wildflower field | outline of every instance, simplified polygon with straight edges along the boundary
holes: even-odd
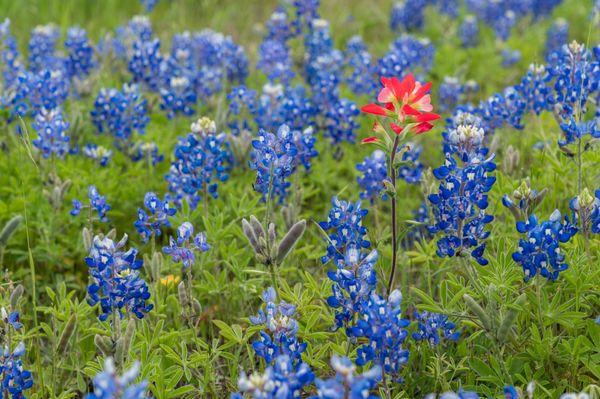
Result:
[[[73,0],[0,0],[0,381],[0,399],[47,398],[127,399],[214,398],[413,399],[531,398],[600,399],[600,2],[591,0]]]

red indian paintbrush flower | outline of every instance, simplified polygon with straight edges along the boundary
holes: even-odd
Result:
[[[422,84],[416,81],[412,74],[409,74],[401,81],[394,77],[390,78],[381,77],[381,81],[384,86],[379,93],[377,99],[382,105],[373,103],[366,105],[361,108],[362,112],[393,119],[395,121],[390,124],[390,128],[397,134],[407,131],[412,131],[419,134],[429,131],[433,126],[430,122],[440,118],[439,114],[432,113],[433,108],[429,93],[431,87],[431,83]],[[381,128],[375,125],[374,130],[377,131]],[[374,142],[373,138],[369,138],[368,142]]]
[[[394,77],[390,78],[381,77],[383,87],[376,98],[379,104],[372,103],[362,107],[361,111],[378,116],[378,120],[374,123],[373,130],[376,135],[363,139],[362,143],[375,145],[385,152],[388,170],[387,177],[382,182],[385,188],[385,192],[391,197],[391,238],[392,250],[391,269],[387,285],[388,296],[392,291],[397,263],[398,241],[397,210],[397,195],[396,178],[399,167],[408,161],[403,159],[402,155],[405,150],[409,132],[420,134],[431,130],[433,126],[432,121],[441,118],[438,114],[433,113],[433,108],[429,94],[431,83],[422,84],[416,81],[411,73],[401,81]]]

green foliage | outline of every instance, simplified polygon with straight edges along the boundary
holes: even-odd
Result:
[[[139,359],[152,396],[156,399],[222,397],[235,389],[240,366],[249,372],[263,368],[250,346],[258,331],[246,318],[258,309],[260,292],[272,283],[270,269],[257,260],[241,221],[252,214],[265,215],[265,207],[251,188],[254,176],[241,165],[220,188],[220,199],[210,201],[209,210],[185,208],[173,218],[173,226],[188,220],[205,232],[212,247],[193,268],[193,297],[199,302],[194,325],[187,324],[178,291],[181,272],[175,264],[152,251],[166,245],[169,231],[153,244],[142,245],[132,225],[146,191],[166,192],[165,176],[177,137],[187,133],[191,119],[181,118],[170,121],[155,112],[145,137],[158,143],[167,160],[153,168],[130,162],[118,151],[107,168],[98,168],[81,155],[51,164],[31,154],[30,136],[17,137],[7,126],[0,126],[0,226],[0,264],[8,272],[0,288],[0,305],[14,309],[19,303],[24,328],[11,341],[26,341],[29,366],[36,379],[30,398],[78,398],[89,389],[90,379],[101,369],[103,355],[118,355],[124,368]],[[487,248],[490,265],[481,268],[464,260],[437,258],[435,242],[422,242],[400,254],[398,284],[404,294],[403,310],[408,314],[416,309],[448,314],[462,332],[461,341],[433,348],[410,341],[411,358],[404,373],[405,384],[393,386],[394,398],[412,398],[461,387],[495,398],[507,383],[523,388],[529,381],[537,381],[536,397],[557,397],[563,392],[587,389],[598,394],[600,377],[600,327],[593,322],[600,313],[600,239],[594,237],[587,244],[580,236],[564,247],[570,267],[555,284],[536,280],[524,284],[521,269],[510,259],[519,239],[511,212],[501,206],[501,195],[513,192],[527,176],[533,188],[548,190],[536,213],[547,216],[557,207],[564,212],[577,189],[575,160],[557,150],[558,126],[548,115],[527,117],[524,131],[505,129],[497,131],[498,179],[490,195],[490,212],[496,216]],[[93,235],[82,220],[69,216],[70,200],[85,197],[89,185],[94,183],[112,206],[107,226],[93,226],[94,231],[129,233],[131,245],[140,248],[145,260],[145,277],[151,286],[154,308],[144,320],[123,320],[120,339],[113,343],[108,322],[98,322],[96,310],[85,302],[88,273],[84,260]],[[282,231],[277,258],[280,296],[298,307],[299,337],[309,345],[303,357],[320,377],[328,375],[330,354],[353,352],[343,331],[332,331],[333,315],[325,302],[332,289],[319,257],[326,251],[321,232],[313,222],[283,230],[287,219],[276,212],[275,223]],[[435,85],[446,75],[457,75],[479,81],[482,98],[516,81],[530,62],[541,61],[546,30],[551,21],[521,21],[508,45],[523,52],[523,60],[514,69],[501,68],[498,48],[490,31],[483,30],[483,44],[474,49],[460,50],[454,35],[458,24],[429,12],[425,33],[437,45],[432,79]],[[244,1],[244,7],[226,6],[215,0],[160,2],[151,18],[156,32],[167,38],[174,32],[211,27],[233,35],[254,59],[261,34],[254,25],[266,20],[276,1]],[[105,0],[100,2],[68,0],[28,1],[0,0],[2,16],[11,17],[13,32],[24,48],[30,27],[55,20],[63,30],[74,23],[84,26],[95,40],[142,10],[137,1]],[[368,148],[344,144],[342,161],[334,158],[329,144],[320,139],[312,173],[301,178],[302,195],[296,220],[324,221],[331,196],[358,199],[355,165],[367,155]],[[322,14],[332,22],[332,31],[339,48],[354,33],[362,34],[374,54],[381,55],[394,36],[386,27],[391,1],[323,1]],[[381,254],[377,274],[388,275],[391,256],[388,203],[381,201],[372,206],[366,221],[371,241]],[[571,38],[597,43],[599,33],[587,25],[591,1],[567,0],[554,12],[571,22]],[[66,113],[78,122],[73,134],[80,144],[95,134],[88,115],[94,99],[86,96],[78,103],[69,102]],[[398,196],[400,220],[409,220],[427,190],[399,182]],[[584,187],[600,188],[598,144],[583,155]],[[441,163],[440,127],[420,139],[425,148],[423,161],[431,168]],[[120,77],[105,69],[91,92],[118,82]],[[200,114],[215,116],[224,112],[216,104],[203,104]],[[520,152],[520,160],[504,165],[507,153]],[[258,87],[263,78],[254,71],[248,85]],[[367,118],[363,118],[362,138],[369,129]],[[108,137],[97,137],[100,144],[110,145]],[[9,297],[19,289],[25,298]],[[540,140],[549,144],[532,149]]]

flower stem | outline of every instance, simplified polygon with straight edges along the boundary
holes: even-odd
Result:
[[[397,262],[397,230],[396,209],[397,205],[396,200],[396,194],[394,191],[391,200],[391,212],[392,234],[392,263],[387,289],[388,296],[392,290]],[[394,166],[394,162],[399,142],[399,135],[396,135],[390,157],[390,177],[392,186],[395,192],[396,186],[396,171]]]

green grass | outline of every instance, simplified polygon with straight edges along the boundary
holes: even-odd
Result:
[[[501,195],[514,191],[527,176],[535,189],[548,188],[548,194],[536,213],[545,220],[555,208],[567,213],[569,199],[577,193],[576,162],[559,151],[556,143],[561,131],[550,114],[539,118],[527,116],[524,130],[502,129],[493,138],[499,167],[490,197],[490,213],[495,215],[486,252],[491,265],[468,267],[457,259],[441,259],[435,255],[435,240],[401,252],[397,282],[404,295],[403,310],[407,315],[415,309],[448,313],[462,331],[461,341],[434,349],[409,341],[411,358],[403,374],[406,383],[393,385],[394,398],[421,398],[427,393],[462,388],[477,391],[482,397],[498,397],[506,383],[523,389],[529,381],[537,381],[536,397],[556,398],[565,391],[600,391],[600,327],[593,322],[600,313],[600,239],[596,235],[586,248],[580,234],[564,247],[570,267],[555,284],[536,280],[524,284],[521,269],[510,259],[519,239],[511,213],[501,205]],[[0,304],[7,306],[12,282],[25,285],[25,299],[20,302],[25,328],[12,341],[24,340],[29,350],[25,365],[34,372],[36,383],[28,398],[76,398],[88,391],[90,379],[103,364],[94,342],[94,336],[110,334],[108,323],[100,323],[84,299],[88,277],[81,231],[86,222],[68,215],[72,198],[85,198],[88,186],[94,183],[112,206],[109,225],[95,226],[97,232],[113,229],[130,235],[130,244],[149,257],[152,246],[142,244],[132,225],[147,190],[164,194],[167,188],[164,178],[178,136],[186,134],[193,118],[166,119],[160,112],[153,112],[145,139],[156,141],[167,159],[153,170],[116,152],[108,168],[99,168],[83,156],[68,156],[64,161],[48,162],[31,151],[31,137],[19,137],[2,123],[0,130],[0,222],[20,213],[27,219],[10,240],[1,268],[6,269],[5,283],[0,284]],[[203,306],[203,318],[196,332],[183,322],[176,287],[153,284],[155,309],[138,326],[126,359],[128,364],[139,358],[152,395],[158,399],[181,397],[224,397],[235,388],[240,366],[249,372],[263,368],[250,347],[257,328],[249,326],[247,316],[258,312],[260,292],[271,283],[266,269],[255,261],[241,230],[241,219],[252,214],[262,217],[266,208],[252,188],[254,173],[239,166],[219,188],[219,199],[211,200],[207,218],[202,207],[173,217],[174,227],[187,219],[206,233],[212,248],[195,267],[195,295]],[[552,19],[520,21],[507,45],[522,51],[523,59],[511,69],[501,67],[500,47],[487,27],[482,32],[482,43],[474,49],[461,49],[455,36],[457,23],[428,10],[424,32],[436,46],[436,59],[429,77],[436,87],[446,74],[477,81],[481,88],[477,98],[484,98],[521,78],[530,62],[543,62],[545,33]],[[330,331],[334,315],[324,302],[331,288],[320,258],[326,247],[314,223],[309,223],[308,231],[280,270],[281,298],[298,306],[299,335],[308,345],[305,359],[319,376],[330,375],[329,360],[332,353],[346,353],[345,333]],[[151,15],[154,30],[167,47],[172,33],[209,28],[232,35],[254,61],[263,30],[262,24],[276,6],[276,1],[161,0]],[[31,27],[53,21],[64,31],[73,24],[85,27],[95,41],[143,10],[136,0],[62,0],[28,1],[0,0],[0,17],[9,17],[20,47],[25,50]],[[321,138],[312,173],[299,177],[302,197],[300,216],[310,221],[325,220],[333,194],[351,200],[359,199],[355,167],[372,149],[360,145],[343,144],[343,160],[334,159],[331,146]],[[395,36],[388,28],[390,1],[348,0],[323,0],[321,15],[330,21],[338,49],[354,34],[362,34],[373,55],[381,56]],[[391,256],[388,202],[373,204],[366,222],[371,240],[381,255],[377,268],[381,291],[385,286]],[[571,38],[592,45],[599,43],[600,31],[590,24],[591,1],[567,0],[552,13],[569,20]],[[505,342],[497,337],[497,330],[486,331],[462,299],[464,293],[471,295],[492,319],[502,320],[522,292],[528,298],[518,310],[513,336]],[[70,133],[79,144],[91,140],[110,147],[110,138],[96,135],[88,115],[94,100],[93,95],[66,104],[66,111],[75,127]],[[400,183],[399,202],[400,221],[409,219],[431,188],[429,179],[421,187]],[[583,186],[593,190],[600,188],[600,154],[596,143],[583,156]],[[425,166],[434,168],[442,162],[440,125],[417,140],[423,144]],[[120,85],[127,75],[104,66],[93,88]],[[47,198],[53,189],[52,174],[72,185],[55,207]],[[56,353],[58,341],[72,313],[77,316],[76,328],[64,352]],[[520,152],[520,161],[514,170],[506,170],[504,158],[509,145]],[[222,113],[217,99],[202,104],[199,114],[215,118]],[[181,274],[177,266],[165,258],[160,275]],[[265,78],[252,68],[248,86],[259,89]],[[360,139],[368,134],[370,119],[361,115]],[[283,234],[283,218],[277,213],[278,234]],[[550,140],[542,150],[533,149],[534,143]],[[355,98],[360,105],[369,98]]]

